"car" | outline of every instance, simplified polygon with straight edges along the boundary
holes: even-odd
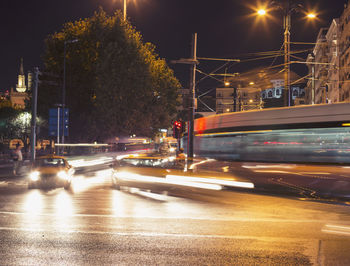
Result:
[[[110,165],[112,169],[112,179],[113,187],[120,190],[120,186],[128,186],[132,184],[137,186],[141,184],[148,184],[153,187],[155,184],[151,182],[158,178],[164,179],[169,171],[169,169],[175,169],[180,167],[182,170],[184,165],[180,166],[176,164],[176,157],[157,156],[159,154],[151,155],[137,154],[139,155],[129,155],[121,159],[114,162],[114,164]],[[140,182],[137,177],[143,177],[144,182]]]
[[[158,154],[150,155],[139,155],[129,155],[116,160],[110,167],[112,168],[112,186],[119,190],[123,187],[132,187],[153,192],[162,192],[172,190],[179,188],[183,189],[190,188],[219,190],[226,189],[253,189],[254,185],[249,179],[235,176],[228,172],[211,170],[211,165],[218,163],[214,160],[203,158],[195,158],[192,164],[188,167],[185,156],[159,156]],[[205,165],[208,167],[203,167]]]
[[[159,153],[164,154],[175,154],[177,148],[177,144],[173,145],[172,143],[164,142],[160,144],[159,149]]]
[[[28,179],[28,189],[39,188],[55,188],[62,187],[65,189],[69,189],[71,185],[72,177],[74,173],[74,169],[68,162],[64,157],[55,155],[48,155],[39,157],[35,160],[32,166]]]

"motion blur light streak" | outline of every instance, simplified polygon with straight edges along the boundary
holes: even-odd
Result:
[[[350,236],[350,227],[346,226],[330,225],[326,224],[322,230],[322,232],[334,234],[338,234],[343,235]]]
[[[135,194],[148,198],[159,201],[164,202],[166,201],[166,197],[164,195],[160,194],[153,193],[145,191],[143,191],[139,189],[135,188],[137,189],[130,191],[134,194]]]
[[[276,164],[270,164],[268,165],[244,165],[241,167],[245,168],[250,169],[269,168],[281,168],[290,169],[295,167],[290,165]]]
[[[188,168],[190,169],[194,169],[196,166],[210,162],[217,161],[213,159],[207,159],[207,160],[196,163],[190,164],[192,165]]]
[[[279,170],[253,170],[253,172],[260,173],[273,173],[288,174],[297,174],[297,173],[285,171]]]
[[[199,182],[198,183],[197,178],[193,178],[185,176],[171,175],[167,175],[166,178],[171,184],[175,184],[184,186],[188,186],[192,187],[208,189],[215,190],[222,190],[222,186],[221,185],[206,183]]]
[[[167,179],[176,180],[180,180],[186,182],[188,181],[195,182],[210,184],[215,184],[225,186],[237,187],[246,188],[254,188],[254,184],[250,182],[245,182],[232,180],[228,180],[218,179],[214,177],[209,178],[205,177],[201,177],[183,176],[171,175],[167,175]]]
[[[107,170],[98,171],[94,177],[85,178],[84,176],[76,176],[72,178],[72,182],[71,186],[73,191],[76,192],[80,192],[85,191],[92,187],[97,185],[102,184],[108,179],[109,179],[111,174],[111,170],[107,168]]]
[[[125,155],[120,155],[116,157],[116,160],[120,160],[124,158],[130,156],[127,154]]]
[[[112,161],[113,159],[113,157],[103,157],[96,159],[87,161],[83,159],[69,161],[70,164],[74,167],[84,167],[100,165],[105,164]]]
[[[307,175],[331,175],[331,173],[325,172],[299,172],[296,174]]]
[[[160,183],[164,183],[164,180],[160,179],[160,177],[149,176],[136,174],[127,172],[119,172],[115,175],[117,175],[118,179],[125,180],[141,181],[145,182]]]
[[[159,205],[156,205],[156,208],[152,208],[150,201],[141,202],[133,199],[134,196],[140,196],[150,198],[148,194],[148,197],[146,191],[144,195],[138,188],[129,188],[124,192],[132,194],[129,199],[125,199],[125,195],[122,195],[123,192],[119,191],[113,191],[112,197],[112,201],[113,211],[114,217],[129,218],[136,218],[134,217],[143,218],[156,218],[163,217],[164,212],[160,210]],[[153,193],[148,193],[151,194]]]
[[[137,174],[126,172],[121,172],[116,174],[119,179],[126,180],[140,181],[145,182],[149,182],[161,184],[176,185],[192,187],[199,188],[215,190],[221,190],[222,186],[214,184],[210,184],[197,182],[190,182],[189,179],[181,179],[181,176],[171,176],[173,175],[166,176],[166,178],[150,176],[145,176]]]

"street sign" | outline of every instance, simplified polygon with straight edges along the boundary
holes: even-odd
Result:
[[[63,117],[63,115],[62,108],[58,107],[57,108],[53,108],[49,109],[49,136],[57,136],[57,133],[59,133],[59,136],[62,136],[63,130],[62,131],[62,126],[64,126],[64,136],[68,136],[69,134],[69,109],[67,108],[64,109],[64,123],[62,123]]]

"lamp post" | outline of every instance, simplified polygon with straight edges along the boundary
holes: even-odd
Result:
[[[126,20],[126,16],[127,8],[126,0],[124,0],[124,8],[123,12],[124,18],[124,22]]]
[[[298,4],[291,0],[286,0],[282,3],[274,1],[270,1],[267,7],[271,7],[273,9],[279,9],[283,11],[283,18],[284,40],[284,87],[285,91],[284,98],[284,106],[291,106],[290,99],[291,99],[290,94],[290,41],[291,19],[291,13],[299,11],[303,9],[302,5]],[[263,16],[267,14],[267,11],[264,9],[259,9],[257,12],[259,16]],[[316,15],[312,13],[308,13],[306,18],[312,19],[316,18]]]
[[[73,40],[68,40],[64,41],[64,51],[63,70],[63,76],[62,95],[62,142],[60,143],[64,144],[64,129],[65,111],[65,107],[66,89],[66,50],[67,44],[75,43],[78,42],[78,39],[71,39]]]

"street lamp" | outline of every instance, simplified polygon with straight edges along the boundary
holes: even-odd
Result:
[[[297,4],[292,0],[286,0],[282,3],[274,1],[270,1],[267,6],[273,9],[277,9],[282,10],[283,14],[284,32],[284,85],[285,89],[284,102],[284,106],[291,106],[290,99],[290,42],[291,17],[292,12],[300,12],[303,8],[302,4]],[[259,16],[263,16],[267,14],[266,9],[260,9],[256,12]],[[307,18],[313,19],[317,16],[313,13],[308,13]]]
[[[78,39],[73,39],[69,40],[65,40],[64,43],[64,51],[63,70],[63,76],[62,95],[62,134],[62,144],[64,144],[64,132],[65,108],[66,89],[66,48],[67,44],[75,43],[78,42]]]
[[[124,9],[123,13],[124,17],[124,22],[126,19],[127,7],[126,0],[124,0]]]

